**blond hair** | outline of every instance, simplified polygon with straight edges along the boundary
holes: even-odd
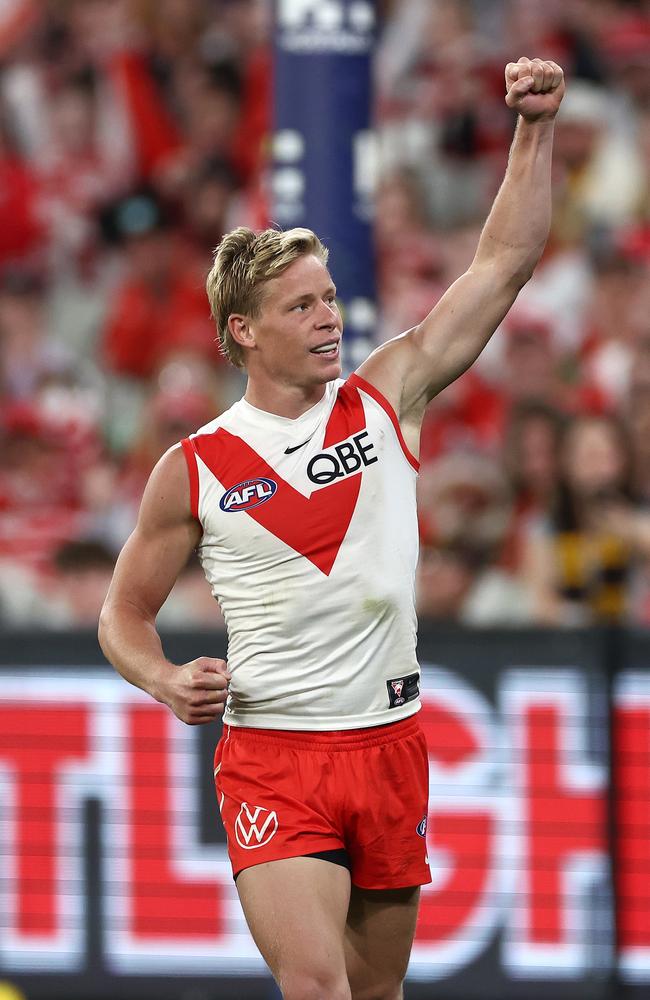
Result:
[[[240,227],[225,235],[214,254],[214,263],[207,277],[206,289],[212,315],[216,325],[222,353],[237,367],[244,368],[245,350],[233,339],[228,326],[229,315],[236,313],[255,318],[259,317],[264,283],[281,275],[298,257],[313,254],[326,266],[329,252],[317,236],[310,229],[296,228],[286,231],[267,229],[257,233],[245,227]]]

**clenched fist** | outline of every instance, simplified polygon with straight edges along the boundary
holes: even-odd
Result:
[[[226,662],[221,659],[201,657],[179,666],[166,676],[164,684],[159,692],[160,700],[164,702],[181,721],[189,725],[198,725],[211,722],[223,713],[224,707],[228,694],[228,685],[230,678]]]
[[[521,115],[526,120],[530,122],[554,118],[558,110],[565,91],[564,75],[561,67],[554,62],[522,57],[515,63],[508,63],[505,70],[506,94],[506,104]]]

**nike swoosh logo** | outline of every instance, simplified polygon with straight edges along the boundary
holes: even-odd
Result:
[[[308,439],[301,444],[291,447],[286,448],[284,454],[289,455],[302,448],[311,440],[312,435]]]

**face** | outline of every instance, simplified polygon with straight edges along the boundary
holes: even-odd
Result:
[[[462,609],[463,602],[472,582],[473,572],[464,561],[452,552],[423,545],[418,563],[416,580],[417,610],[420,615],[441,619],[454,619]]]
[[[532,399],[541,400],[551,398],[555,387],[555,360],[550,343],[544,337],[515,334],[506,347],[506,359],[508,379],[512,395],[515,399],[522,400]]]
[[[620,489],[625,475],[625,459],[615,430],[605,420],[577,420],[569,433],[565,443],[563,458],[565,473],[574,491],[583,497],[590,497],[600,492]]]
[[[173,244],[169,237],[169,232],[164,230],[153,230],[153,231],[130,237],[127,241],[126,248],[130,272],[146,283],[156,284],[167,280],[173,263],[174,251]]]
[[[307,387],[326,383],[341,376],[340,346],[342,331],[342,318],[336,302],[336,290],[327,268],[314,255],[306,255],[299,258],[282,274],[265,285],[259,317],[246,320],[246,328],[237,339],[243,342],[249,375],[263,372],[266,376],[283,384]]]
[[[112,575],[112,567],[95,567],[82,570],[75,573],[65,573],[59,583],[60,588],[64,598],[69,607],[74,624],[81,626],[93,626],[97,621],[110,584]]]

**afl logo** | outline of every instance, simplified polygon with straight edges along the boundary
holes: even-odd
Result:
[[[225,512],[233,512],[251,509],[269,500],[277,490],[277,482],[266,478],[256,478],[244,481],[229,489],[220,500],[219,507]]]
[[[424,837],[426,836],[427,826],[427,817],[425,816],[416,827],[416,831],[419,836]]]

